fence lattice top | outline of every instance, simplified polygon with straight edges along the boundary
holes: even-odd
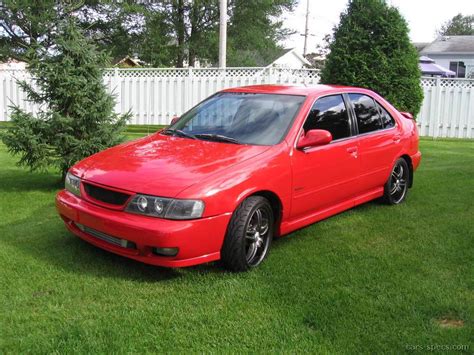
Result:
[[[437,86],[438,80],[441,87],[456,88],[474,88],[474,79],[451,78],[440,78],[424,77],[420,80],[423,87],[432,87]]]
[[[272,77],[276,80],[284,78],[292,78],[307,79],[312,81],[319,80],[320,75],[320,71],[315,69],[297,69],[266,67],[256,67],[258,68],[244,67],[239,68],[233,67],[231,68],[138,68],[112,68],[104,70],[104,77],[109,78],[184,78],[188,77],[201,78],[217,78],[228,77],[226,78],[253,77],[257,78],[264,77]],[[420,84],[424,87],[434,87],[439,83],[440,87],[455,88],[474,88],[474,79],[446,78],[423,77]],[[0,75],[13,76],[20,79],[28,78],[28,71],[23,69],[6,69],[0,71]]]
[[[153,78],[160,77],[172,77],[176,78],[187,77],[205,78],[222,77],[258,77],[271,75],[276,77],[283,76],[292,76],[301,78],[318,79],[320,74],[319,70],[311,69],[298,69],[276,68],[267,67],[269,68],[190,68],[186,69],[176,68],[142,68],[110,69],[106,70],[104,74],[106,77],[135,78],[144,78],[149,77]]]

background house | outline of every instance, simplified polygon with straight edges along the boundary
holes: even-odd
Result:
[[[474,77],[474,36],[444,36],[437,39],[423,48],[420,53],[421,55],[426,56],[434,60],[438,64],[455,72],[457,77],[463,78],[470,77]]]
[[[129,56],[127,56],[123,58],[116,58],[116,59],[112,61],[114,67],[125,68],[131,68],[140,67],[144,65],[145,63],[141,60],[140,59],[135,57],[133,58]]]
[[[282,51],[276,54],[276,55],[269,65],[266,67],[288,68],[295,69],[299,69],[312,65],[309,61],[296,51],[296,48],[288,48],[286,49],[282,49]]]

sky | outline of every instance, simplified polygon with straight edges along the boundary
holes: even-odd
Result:
[[[443,23],[459,13],[465,15],[474,14],[474,0],[451,0],[447,1],[435,0],[387,0],[388,3],[398,8],[407,21],[410,29],[410,37],[413,42],[430,42],[434,40],[436,36],[436,30],[440,28]],[[348,0],[310,0],[310,6],[308,47],[307,52],[311,52],[315,50],[317,43],[320,43],[325,34],[332,33],[332,29],[339,21],[340,14],[346,7]],[[304,37],[300,34],[304,34],[306,6],[306,0],[300,0],[294,12],[286,15],[284,21],[285,26],[297,32],[285,41],[284,40],[283,45],[290,48],[295,47],[302,53],[304,45]]]

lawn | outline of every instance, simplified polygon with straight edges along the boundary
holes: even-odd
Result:
[[[68,233],[55,211],[54,196],[59,187],[56,174],[32,174],[15,166],[15,160],[7,154],[4,146],[0,145],[0,226],[1,286],[0,353],[56,353],[194,352],[249,352],[398,353],[415,350],[461,349],[473,353],[474,271],[474,141],[444,141],[422,140],[423,161],[405,205],[392,208],[375,202],[366,204],[301,230],[275,242],[268,258],[257,270],[242,274],[226,273],[216,264],[176,270],[147,266],[106,252],[89,245]]]

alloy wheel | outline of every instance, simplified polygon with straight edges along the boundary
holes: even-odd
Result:
[[[262,261],[266,254],[269,244],[269,236],[270,224],[269,211],[262,207],[259,207],[254,211],[249,220],[246,230],[246,240],[245,247],[246,259],[249,266],[254,267],[258,265]]]
[[[390,181],[390,188],[389,192],[392,199],[394,204],[396,204],[403,200],[407,191],[408,185],[408,171],[404,165],[399,162],[395,166],[392,171]]]

